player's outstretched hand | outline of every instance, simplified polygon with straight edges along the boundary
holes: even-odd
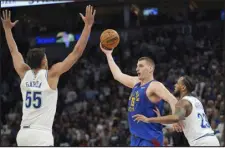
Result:
[[[3,24],[3,28],[6,29],[11,29],[17,24],[18,20],[14,21],[16,22],[11,22],[11,11],[5,10],[2,12],[2,15],[1,20]]]
[[[105,49],[100,42],[100,48],[102,51],[103,52],[107,55],[108,54],[112,54],[113,50],[114,49],[109,50]]]
[[[156,110],[152,110],[156,113],[157,117],[158,117],[162,116],[161,115],[159,110],[156,106],[155,109]]]
[[[137,114],[131,117],[135,119],[133,120],[138,122],[137,123],[141,121],[146,123],[150,123],[148,122],[148,118],[143,115],[139,114]]]
[[[174,123],[173,126],[173,130],[177,132],[182,132],[183,130],[182,131],[183,126],[182,123],[178,122],[179,123]]]
[[[93,7],[94,6],[89,5],[87,6],[86,7],[86,12],[84,17],[84,15],[80,13],[80,15],[85,24],[85,25],[92,26],[93,25],[96,12],[95,8],[94,10]]]

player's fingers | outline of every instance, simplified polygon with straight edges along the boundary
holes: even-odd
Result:
[[[8,17],[7,13],[8,13],[6,9],[5,12],[5,17],[6,21],[8,18],[7,15]]]
[[[178,127],[179,132],[182,132],[182,127],[180,123],[177,125],[177,129]]]
[[[179,122],[179,124],[182,130],[184,128],[184,124],[181,122]]]
[[[174,131],[178,132],[178,130],[175,126],[174,129]]]
[[[90,5],[89,11],[89,15],[92,15],[93,8],[94,7]]]
[[[100,47],[103,52],[106,50],[100,42]]]
[[[10,11],[6,10],[6,19],[9,20],[9,12]]]
[[[153,109],[153,111],[158,115],[156,116],[160,116],[160,115],[159,111]]]
[[[183,131],[181,127],[179,129],[181,133]]]
[[[80,17],[81,15],[82,20],[84,20],[84,17],[82,13],[79,13]]]
[[[96,13],[96,10],[94,8],[93,15],[94,17]]]
[[[4,20],[1,16],[1,21],[5,21]]]
[[[138,117],[137,116],[137,115],[133,115],[132,118]]]
[[[91,6],[89,4],[88,6],[88,16],[90,16],[91,10]]]
[[[11,19],[11,11],[8,11],[8,19]]]
[[[141,117],[137,117],[136,116],[135,121],[139,121],[137,122],[141,121]]]
[[[101,50],[102,49],[102,45],[100,41],[99,47],[100,45]]]
[[[173,131],[176,131],[176,129],[174,125],[172,127]]]
[[[16,20],[13,24],[14,25],[16,25],[19,21],[20,20]]]
[[[2,13],[4,20],[6,19],[5,15],[5,11],[2,12]]]
[[[88,13],[88,6],[86,6],[86,14],[85,15],[89,14]]]
[[[139,116],[141,115],[137,114],[132,116],[133,118],[137,117],[141,117]]]
[[[90,6],[90,15],[94,14],[93,13],[93,6]]]
[[[140,118],[137,117],[136,119],[137,123],[140,122]]]
[[[175,129],[177,132],[181,132],[181,130],[179,126],[176,126]]]

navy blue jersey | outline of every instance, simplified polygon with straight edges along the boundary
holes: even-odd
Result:
[[[155,139],[161,143],[159,144],[162,144],[163,136],[162,128],[163,128],[162,124],[156,123],[147,123],[141,122],[137,123],[132,116],[137,114],[141,114],[147,117],[157,117],[156,113],[153,111],[156,106],[159,110],[161,115],[162,114],[164,106],[164,100],[160,100],[160,101],[156,103],[152,103],[148,98],[146,94],[146,90],[153,80],[149,82],[142,86],[141,87],[140,83],[136,84],[133,88],[131,94],[129,98],[128,107],[128,118],[129,126],[131,134],[146,140],[150,140]]]

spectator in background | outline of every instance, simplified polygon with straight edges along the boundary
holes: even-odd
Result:
[[[59,100],[58,98],[57,111],[53,127],[53,132],[55,139],[55,146],[127,146],[129,142],[129,133],[127,119],[127,100],[130,90],[113,81],[109,70],[107,64],[103,62],[103,55],[99,52],[94,52],[93,54],[84,56],[81,60],[69,74],[66,74],[65,78],[60,79]],[[132,34],[127,31],[122,31],[126,34],[124,42],[120,45],[127,47],[125,51],[119,46],[117,50],[122,52],[115,56],[117,61],[121,66],[123,71],[131,75],[135,69],[132,65],[134,61],[143,54],[157,53],[162,58],[157,58],[157,67],[159,67],[160,71],[155,70],[158,74],[157,79],[162,81],[169,90],[173,91],[174,87],[174,83],[178,77],[184,73],[191,74],[198,82],[195,91],[203,104],[205,108],[209,121],[222,145],[224,145],[224,99],[225,99],[223,78],[225,77],[224,72],[225,63],[216,56],[212,58],[215,53],[216,44],[220,41],[214,38],[208,38],[207,45],[204,37],[211,29],[213,33],[214,28],[206,28],[204,24],[197,26],[198,35],[190,34],[184,34],[178,33],[177,29],[172,26],[167,29],[160,27],[148,30],[143,33],[138,30],[134,30]],[[16,92],[19,88],[17,77],[13,75],[14,71],[12,65],[7,56],[3,55],[4,69],[4,81],[1,86],[0,93],[1,103],[1,120],[4,128],[1,129],[2,138],[1,141],[1,146],[16,146],[15,139],[21,119],[21,95]],[[177,133],[170,130],[165,130],[164,137],[164,146],[188,146],[181,133]],[[140,40],[144,35],[145,34],[147,41]],[[140,48],[145,52],[141,54]],[[222,53],[225,57],[225,52]],[[96,49],[96,47],[90,47]]]

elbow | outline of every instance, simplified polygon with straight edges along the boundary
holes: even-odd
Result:
[[[170,104],[171,108],[174,107],[174,109],[177,102],[177,100],[173,99],[172,99],[167,102]]]
[[[113,79],[117,81],[119,81],[119,80],[118,76],[114,75],[113,74]]]
[[[121,76],[120,72],[117,72],[113,73],[113,78],[118,81],[120,80],[122,76]]]
[[[171,120],[175,123],[180,121],[180,118],[177,116],[173,115],[173,119],[172,117],[173,120]]]
[[[170,104],[171,104],[175,105],[178,101],[177,98],[173,97],[172,99],[171,97]]]
[[[119,77],[118,76],[113,74],[114,81],[115,80],[117,80],[118,82]]]
[[[179,122],[179,119],[177,118],[176,117],[173,121],[174,123]]]

